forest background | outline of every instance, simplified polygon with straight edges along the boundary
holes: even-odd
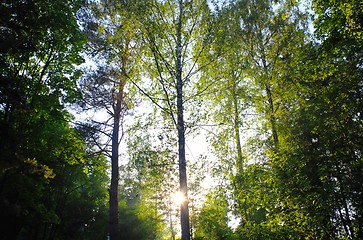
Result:
[[[0,216],[0,239],[194,239],[363,239],[363,110],[362,51],[363,3],[359,0],[343,1],[337,0],[287,1],[251,0],[211,1],[201,0],[96,1],[70,0],[3,0],[0,5]]]

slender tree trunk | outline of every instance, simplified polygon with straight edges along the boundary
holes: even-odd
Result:
[[[277,129],[276,124],[275,109],[272,94],[270,86],[269,87],[266,83],[265,85],[265,89],[267,93],[269,109],[269,119],[271,126],[273,141],[275,149],[278,149],[278,145],[279,145]]]
[[[335,163],[335,167],[337,172],[336,176],[338,181],[339,187],[336,193],[335,192],[337,199],[337,203],[339,210],[340,215],[343,226],[346,232],[349,237],[349,239],[355,239],[355,230],[354,230],[352,222],[349,215],[350,212],[348,206],[348,202],[346,199],[343,189],[347,189],[341,177],[343,173],[342,174],[341,167],[337,164],[339,163]],[[342,207],[344,210],[345,214],[343,215],[341,211]]]
[[[243,167],[244,163],[243,162],[242,147],[240,137],[240,121],[238,107],[238,102],[236,93],[235,88],[233,94],[234,119],[234,123],[235,139],[237,154],[237,164],[238,174],[242,174],[243,172]]]
[[[116,104],[114,106],[114,119],[112,137],[112,144],[111,167],[111,181],[109,195],[110,193],[110,198],[109,221],[109,228],[110,240],[119,240],[119,230],[118,207],[118,190],[119,170],[119,166],[118,162],[119,158],[119,140],[120,122],[122,106],[123,98],[123,84],[120,84],[118,91],[118,95],[116,100]]]
[[[263,55],[262,60],[264,75],[266,78],[264,85],[265,90],[267,94],[268,106],[268,119],[271,125],[271,129],[272,133],[274,147],[277,151],[279,143],[277,129],[276,125],[275,108],[272,94],[271,85],[268,81],[271,81],[272,79],[269,72],[266,57],[265,47],[262,43],[261,47]]]
[[[185,130],[183,114],[183,90],[182,67],[182,39],[181,37],[182,31],[183,5],[183,1],[179,0],[179,14],[177,26],[176,58],[176,73],[177,107],[177,123],[178,139],[179,161],[179,177],[180,191],[185,195],[186,201],[182,202],[180,207],[181,213],[181,228],[182,240],[190,240],[189,212],[188,203],[188,193],[186,168],[185,145]]]

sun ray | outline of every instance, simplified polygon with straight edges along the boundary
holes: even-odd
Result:
[[[184,202],[185,202],[186,199],[183,193],[179,191],[178,191],[174,193],[172,197],[174,204],[179,205],[180,205]]]

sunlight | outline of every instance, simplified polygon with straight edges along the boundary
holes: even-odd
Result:
[[[174,204],[179,205],[181,205],[186,199],[183,193],[179,191],[178,191],[174,193],[172,197]]]

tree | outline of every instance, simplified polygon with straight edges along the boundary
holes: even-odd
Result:
[[[297,5],[291,2],[284,2],[274,3],[270,1],[232,1],[220,7],[218,14],[219,27],[215,31],[216,40],[212,47],[213,51],[210,57],[216,59],[210,68],[206,68],[204,87],[213,82],[210,88],[214,90],[208,99],[212,107],[207,110],[216,126],[211,135],[214,150],[220,162],[219,174],[224,174],[227,179],[224,184],[233,191],[230,201],[234,203],[232,208],[234,212],[241,220],[239,231],[242,237],[262,237],[261,229],[272,231],[264,226],[268,221],[264,215],[273,210],[276,196],[267,183],[272,184],[271,180],[273,173],[268,165],[270,160],[269,152],[278,151],[280,113],[284,111],[283,107],[284,98],[289,98],[291,74],[294,70],[291,63],[295,58],[295,51],[304,44],[305,30],[304,26],[306,17],[300,12]],[[261,222],[255,219],[256,214],[260,214]],[[272,198],[263,198],[264,194]],[[253,198],[249,196],[262,196]]]
[[[3,169],[1,191],[1,218],[9,220],[1,226],[2,235],[6,239],[11,239],[15,236],[27,236],[31,239],[43,239],[66,238],[79,235],[82,228],[87,225],[87,231],[93,228],[95,220],[99,220],[102,215],[102,205],[106,195],[106,170],[101,159],[92,159],[87,156],[83,140],[79,136],[68,124],[66,120],[67,114],[53,110],[50,114],[47,109],[36,108],[41,112],[37,115],[27,114],[23,119],[14,117],[13,122],[22,126],[26,126],[26,130],[15,128],[11,130],[23,138],[16,142],[19,148],[13,161],[19,161],[16,165]]]
[[[289,191],[283,191],[283,198],[287,199],[286,195],[293,196],[287,204],[286,209],[294,208],[294,216],[289,211],[289,221],[295,226],[303,222],[314,232],[308,232],[304,229],[299,229],[301,235],[306,234],[320,239],[325,238],[361,238],[362,232],[360,208],[361,204],[358,195],[363,190],[352,182],[359,184],[361,177],[361,162],[360,151],[361,134],[356,134],[359,130],[361,99],[360,81],[362,72],[360,65],[362,56],[356,54],[357,50],[361,48],[360,25],[358,19],[360,12],[352,10],[359,6],[354,2],[345,5],[337,2],[313,1],[316,14],[315,26],[317,27],[316,36],[321,42],[307,45],[304,49],[297,66],[300,81],[296,83],[299,94],[290,104],[294,106],[285,117],[287,126],[294,126],[285,132],[284,148],[274,166],[279,177],[279,182],[284,184]],[[310,216],[304,219],[300,216]],[[290,177],[289,183],[285,180]]]
[[[104,168],[92,169],[96,164],[102,165],[101,161],[92,164],[85,154],[86,149],[83,141],[68,123],[72,118],[65,109],[66,104],[74,102],[77,97],[76,82],[81,72],[75,67],[83,61],[80,54],[85,39],[78,29],[76,14],[82,5],[82,1],[4,1],[1,6],[0,90],[0,122],[1,134],[0,177],[1,181],[0,192],[1,219],[5,220],[1,226],[1,235],[3,239],[20,238],[26,236],[30,239],[53,239],[64,236],[76,235],[85,224],[90,224],[99,212],[95,205],[102,202],[104,188],[102,177]],[[95,175],[99,177],[98,186],[90,195],[92,200],[78,212],[84,217],[73,223],[72,228],[68,228],[71,219],[64,215],[63,210],[80,203],[84,197],[84,189],[90,189],[89,184]],[[87,168],[89,175],[84,173]]]
[[[361,158],[356,153],[360,152],[359,142],[361,141],[359,134],[351,134],[360,128],[355,124],[361,121],[357,110],[360,106],[361,93],[359,89],[361,72],[358,62],[361,62],[360,56],[352,53],[361,47],[359,38],[354,33],[357,29],[347,29],[349,16],[357,16],[354,12],[346,13],[347,8],[339,3],[327,3],[323,1],[318,1],[315,7],[317,11],[316,21],[317,31],[320,42],[307,43],[300,49],[294,50],[294,57],[291,65],[290,78],[291,82],[290,89],[294,94],[283,93],[277,96],[282,107],[279,112],[279,150],[273,154],[269,153],[271,160],[269,165],[272,169],[274,176],[273,185],[277,191],[278,203],[274,212],[269,214],[270,223],[280,224],[284,226],[279,233],[288,238],[340,239],[345,238],[350,239],[359,238],[361,229],[359,224],[360,218],[359,207],[352,207],[362,204],[355,200],[361,191],[353,182],[360,182],[361,176],[357,173],[361,167]]]
[[[100,148],[108,151],[108,143],[111,142],[109,157],[111,161],[110,209],[110,239],[119,239],[118,195],[119,175],[119,145],[124,133],[122,124],[124,116],[131,105],[132,94],[130,90],[127,86],[128,81],[136,81],[138,69],[137,63],[139,56],[139,49],[140,44],[136,31],[132,31],[138,28],[134,19],[137,13],[133,7],[132,2],[126,1],[121,3],[112,1],[103,1],[99,4],[95,3],[91,5],[92,12],[90,13],[92,21],[85,23],[89,38],[89,44],[91,47],[90,55],[94,54],[94,60],[98,68],[94,73],[86,76],[81,84],[83,88],[84,96],[82,104],[86,109],[92,108],[106,112],[111,117],[103,123],[92,122],[98,125],[108,140],[106,145],[100,146]]]
[[[209,16],[209,8],[205,1],[180,1],[169,1],[165,2],[153,1],[144,6],[148,13],[148,18],[143,21],[144,38],[149,47],[149,57],[153,62],[149,75],[155,81],[153,85],[159,94],[155,96],[155,93],[144,91],[149,97],[162,111],[165,116],[169,117],[175,126],[178,138],[178,152],[179,180],[180,190],[188,200],[187,172],[186,167],[185,146],[186,122],[185,117],[186,103],[191,100],[188,99],[186,87],[192,82],[195,75],[201,67],[197,65],[198,59],[206,47],[209,36],[207,35],[208,29],[207,24]],[[180,205],[181,215],[182,240],[190,239],[189,214],[188,201],[185,201]],[[196,39],[202,35],[204,40],[197,44]],[[188,97],[192,97],[192,93],[190,93]]]
[[[12,142],[4,139],[19,138],[21,142],[21,133],[15,134],[19,125],[14,122],[32,116],[37,119],[42,114],[61,114],[64,102],[74,101],[77,94],[76,89],[76,81],[79,76],[80,72],[75,70],[74,64],[79,64],[83,61],[79,53],[84,43],[82,35],[78,30],[75,14],[82,4],[78,1],[63,2],[55,1],[51,3],[41,1],[37,2],[20,2],[2,4],[1,29],[1,56],[0,60],[1,72],[1,83],[0,87],[1,95],[1,128],[3,135],[1,144],[3,153],[2,163],[14,158],[17,149],[11,146]],[[65,37],[69,41],[64,41]],[[14,159],[13,163],[18,163]],[[50,109],[49,113],[45,110]]]

